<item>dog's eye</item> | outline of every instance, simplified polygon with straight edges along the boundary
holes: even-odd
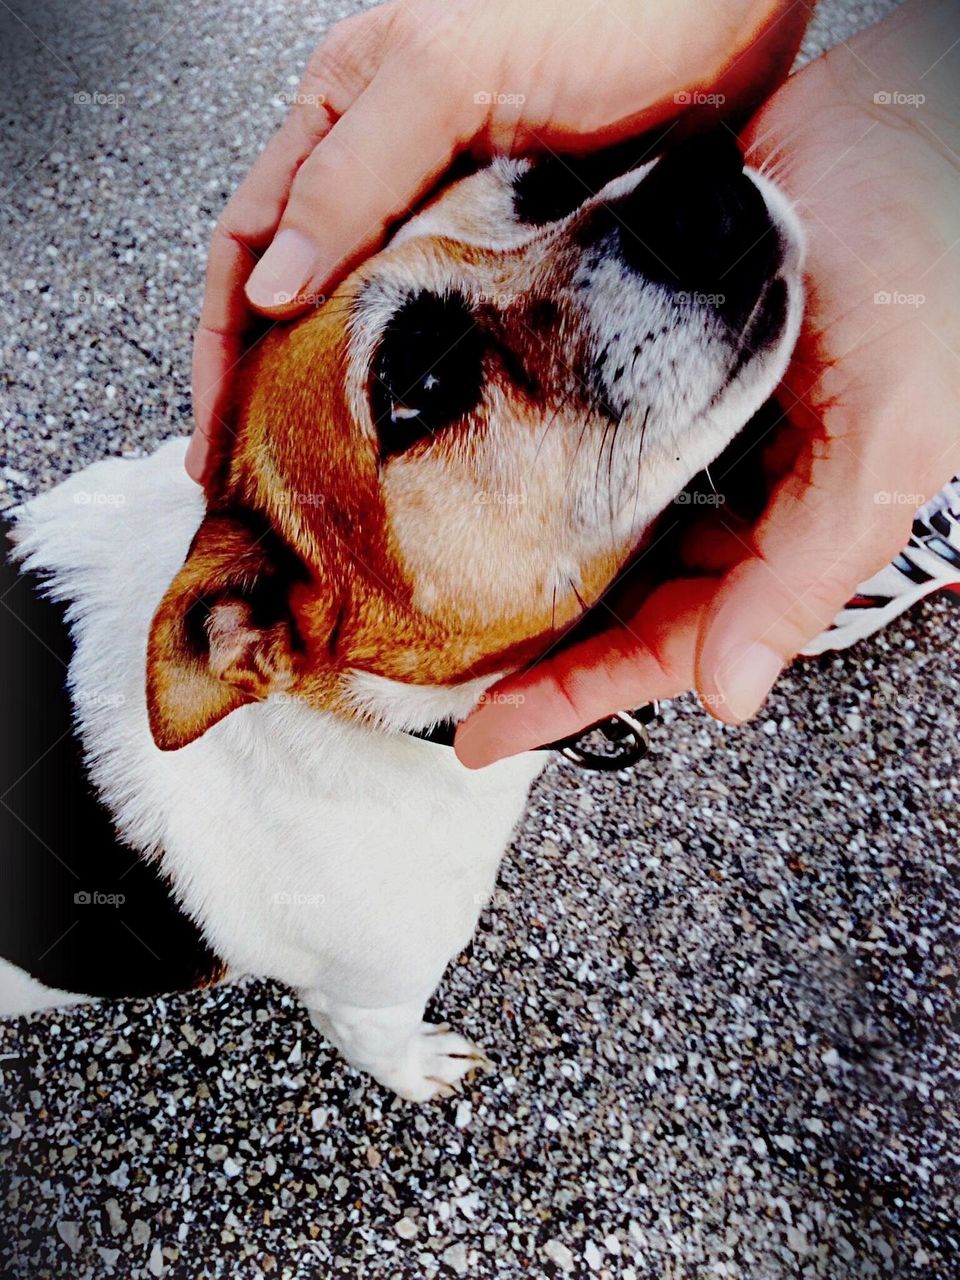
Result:
[[[484,338],[464,297],[456,293],[442,295],[424,291],[412,297],[395,312],[385,330],[373,364],[371,386],[371,404],[383,458],[403,452],[418,441],[431,439],[437,432],[465,417],[479,403],[483,377]]]

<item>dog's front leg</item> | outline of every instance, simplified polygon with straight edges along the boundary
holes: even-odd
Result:
[[[337,1047],[351,1065],[366,1072],[404,1099],[419,1102],[453,1092],[456,1085],[466,1074],[487,1062],[482,1050],[444,1025],[431,1024],[423,1019],[427,996],[401,1004],[376,1008],[362,1007],[332,1000],[318,989],[299,992],[317,1029]]]

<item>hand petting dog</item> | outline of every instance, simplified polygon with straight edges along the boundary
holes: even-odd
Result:
[[[899,550],[910,529],[910,506],[877,501],[877,492],[933,493],[955,469],[960,449],[951,423],[960,317],[951,217],[958,195],[956,76],[952,5],[912,3],[790,79],[756,117],[746,135],[752,163],[770,166],[809,222],[811,301],[798,353],[783,388],[784,434],[771,502],[756,527],[710,526],[688,547],[691,572],[630,607],[629,594],[618,602],[608,633],[549,655],[503,687],[524,698],[490,698],[461,726],[456,745],[461,760],[474,768],[573,732],[620,708],[696,688],[712,714],[735,723],[755,714],[784,665],[817,634],[861,582]],[[226,209],[214,235],[194,360],[196,431],[186,465],[195,480],[207,477],[224,435],[232,381],[254,310],[278,318],[298,313],[368,251],[462,151],[583,150],[668,122],[707,97],[734,123],[760,104],[785,76],[810,13],[807,6],[784,0],[698,5],[620,0],[594,12],[571,0],[536,4],[421,1],[389,4],[339,25],[311,58],[294,110]],[[876,305],[875,295],[926,296],[924,309]],[[906,224],[896,189],[920,192]],[[899,104],[886,89],[926,102]]]

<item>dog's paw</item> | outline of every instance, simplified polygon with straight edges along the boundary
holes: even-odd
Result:
[[[422,1102],[454,1093],[462,1079],[477,1069],[491,1066],[483,1050],[446,1026],[424,1022],[411,1041],[402,1067],[377,1076],[379,1080],[404,1100]]]

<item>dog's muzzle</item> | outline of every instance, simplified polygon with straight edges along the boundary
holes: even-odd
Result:
[[[645,280],[665,287],[683,300],[713,307],[732,329],[738,329],[752,315],[765,290],[769,292],[783,264],[784,250],[779,232],[770,215],[763,194],[744,169],[743,158],[732,132],[725,129],[696,136],[666,151],[649,173],[628,193],[596,209],[590,234],[599,239],[616,230],[620,255],[627,267]],[[780,321],[786,299],[783,294]]]

